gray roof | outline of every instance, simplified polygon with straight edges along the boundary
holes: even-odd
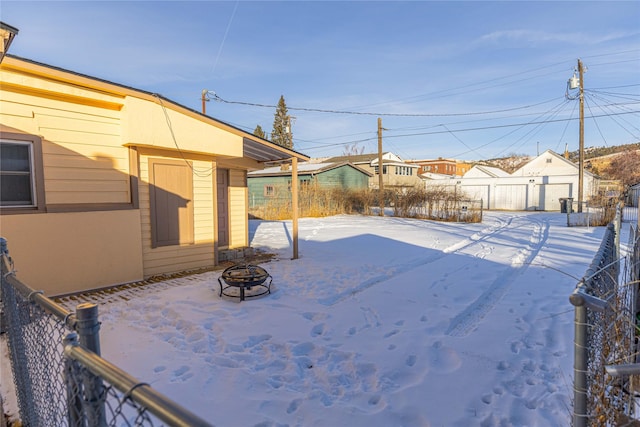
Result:
[[[371,173],[348,162],[334,162],[312,163],[305,162],[303,163],[298,163],[297,171],[299,175],[313,175],[343,166],[349,166],[369,176],[373,176]],[[251,177],[278,176],[288,176],[292,174],[291,167],[283,170],[279,165],[274,167],[271,167],[260,170],[249,172],[246,176]]]

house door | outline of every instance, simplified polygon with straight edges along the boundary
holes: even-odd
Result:
[[[217,208],[218,216],[217,220],[218,224],[218,246],[229,246],[229,224],[228,226],[229,219],[228,196],[229,173],[228,169],[217,169]]]

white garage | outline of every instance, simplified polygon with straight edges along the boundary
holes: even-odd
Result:
[[[442,179],[432,179],[425,182],[427,186],[443,186],[462,191],[472,199],[478,200],[482,199],[484,207],[488,209],[561,211],[560,198],[572,198],[577,201],[578,194],[578,166],[552,151],[548,150],[532,160],[510,175],[506,172],[496,168],[476,165],[461,178],[446,177]],[[585,170],[583,187],[585,200],[594,194],[598,186],[598,179],[592,174]]]

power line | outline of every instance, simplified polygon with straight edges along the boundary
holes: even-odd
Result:
[[[292,107],[287,107],[288,110],[314,112],[334,114],[353,115],[381,116],[396,117],[450,117],[461,116],[484,115],[500,113],[530,108],[539,105],[549,102],[548,100],[542,102],[528,105],[497,110],[475,112],[453,113],[395,113],[373,112],[363,112],[340,110],[312,108]],[[231,101],[225,100],[214,93],[214,99],[223,103],[250,106],[264,108],[277,108],[276,105],[239,101]]]
[[[604,142],[606,147],[608,147],[608,144],[600,128],[597,120],[594,120],[594,124],[595,124],[598,131]],[[588,108],[590,113],[593,115],[593,113],[591,109],[591,106],[589,102],[586,102]],[[585,101],[588,101],[588,98],[586,98]]]
[[[602,111],[608,112],[612,109],[609,107],[616,106],[619,110],[621,107],[615,104],[601,105],[597,105],[596,99],[599,97],[593,95],[592,93],[590,97]],[[611,116],[614,114],[610,114],[606,117],[610,117],[613,122],[617,124],[617,125],[628,133],[635,138],[640,139],[637,135],[632,132]],[[633,124],[621,117],[620,120],[623,121],[640,133],[640,129],[639,129]],[[635,113],[635,111],[627,109],[622,111],[631,113]]]
[[[482,130],[487,130],[504,128],[539,124],[560,122],[573,121],[577,119],[572,118],[567,119],[557,119],[533,122],[524,123],[508,124],[491,126],[457,129],[453,131],[457,132],[464,132]],[[434,131],[432,132],[427,132],[410,134],[394,135],[385,136],[387,138],[394,138],[412,136],[430,135],[448,133],[448,131]],[[616,116],[629,114],[640,113],[640,111],[627,111],[629,112],[624,112],[609,114],[604,114],[587,117],[588,118],[592,118]]]
[[[558,153],[558,148],[564,138],[564,134],[565,135],[571,121],[567,121],[564,128],[560,138],[559,139],[554,151]],[[574,107],[571,112],[570,119],[573,119],[575,112],[576,108],[578,107],[578,103],[573,103]]]
[[[569,104],[569,101],[565,101],[564,103],[559,104],[555,107],[547,112],[549,119],[542,123],[538,124],[531,130],[501,151],[493,155],[494,158],[505,152],[512,147],[522,141],[524,141],[517,146],[520,147],[533,138],[537,133],[541,131],[544,126],[548,123],[551,118],[556,117],[563,111],[563,108]],[[530,137],[527,139],[523,139],[528,136]]]
[[[568,118],[558,119],[550,119],[538,121],[532,121],[524,123],[517,123],[489,126],[454,129],[452,130],[445,127],[445,130],[395,135],[387,135],[384,139],[391,139],[418,136],[444,134],[458,132],[466,132],[488,130],[509,128],[514,127],[518,128],[496,139],[463,153],[460,153],[455,156],[460,156],[487,146],[492,144],[526,126],[535,125],[541,125],[554,123],[571,122],[579,119],[572,116]],[[321,144],[318,146],[305,149],[307,151],[344,145],[372,141],[377,137],[370,138],[341,142],[337,143]],[[586,118],[594,119],[598,118],[640,113],[640,111],[626,111],[622,112],[587,116]],[[442,124],[434,127],[444,127]]]

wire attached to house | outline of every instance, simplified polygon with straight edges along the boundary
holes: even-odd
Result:
[[[172,139],[176,148],[183,160],[196,176],[203,178],[211,176],[215,167],[213,167],[201,170],[196,170],[193,166],[187,159],[178,144],[172,125],[167,109],[160,95],[154,93],[153,96],[158,100],[161,107],[163,111],[167,125],[169,129]]]

